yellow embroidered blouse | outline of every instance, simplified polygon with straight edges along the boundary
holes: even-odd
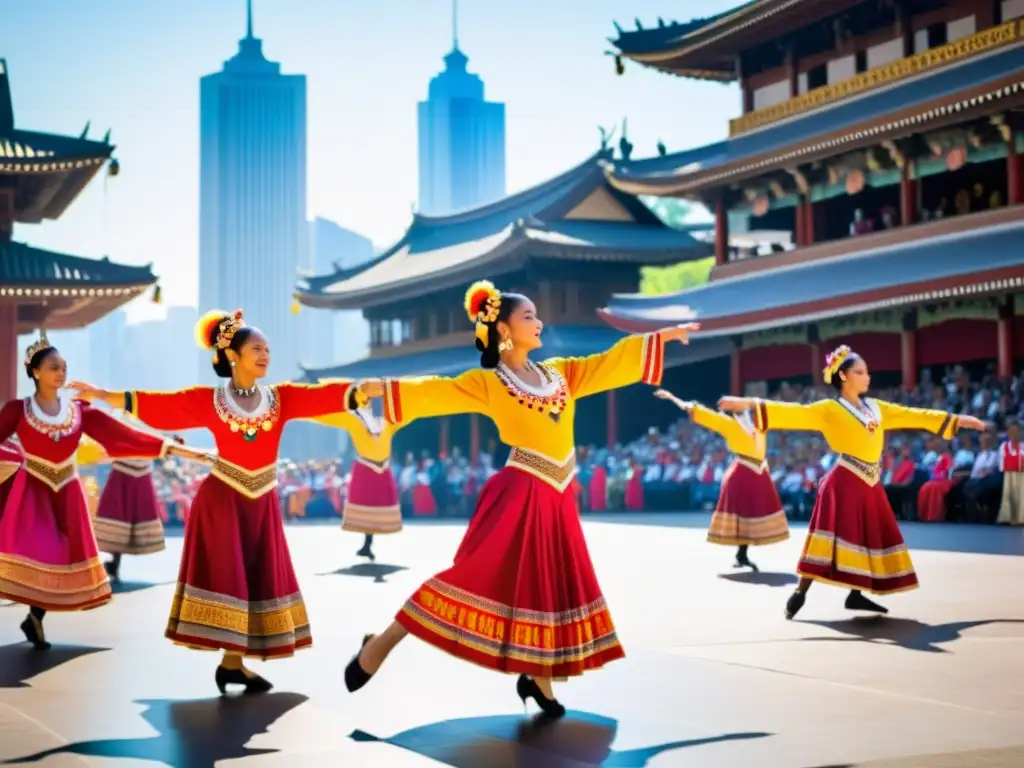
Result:
[[[605,352],[582,358],[557,358],[548,360],[536,366],[544,381],[543,387],[528,386],[502,365],[493,370],[472,369],[454,378],[384,379],[384,417],[393,425],[404,425],[416,419],[466,413],[486,415],[496,423],[501,441],[513,447],[509,462],[563,490],[571,481],[575,464],[574,430],[575,400],[639,382],[660,385],[663,367],[663,341],[660,332],[626,337]]]
[[[897,430],[922,430],[931,432],[944,439],[951,439],[959,429],[959,417],[942,411],[907,407],[871,398],[861,398],[866,409],[860,409],[842,399],[828,399],[805,405],[758,400],[753,410],[755,427],[760,431],[777,430],[804,430],[820,432],[834,453],[851,457],[872,466],[877,465],[883,452],[885,432]]]
[[[385,420],[368,415],[364,417],[358,411],[333,414],[312,419],[318,423],[346,431],[352,440],[355,450],[359,457],[380,465],[387,463],[391,459],[393,437],[400,427]],[[380,432],[375,434],[377,427]],[[380,421],[379,425],[373,422]]]
[[[722,436],[726,441],[728,450],[739,459],[747,459],[758,466],[764,462],[767,448],[765,432],[758,430],[752,422],[747,427],[742,423],[741,418],[710,409],[698,403],[694,403],[690,416],[693,422]]]
[[[79,444],[76,454],[76,463],[80,466],[87,466],[102,463],[110,460],[106,452],[100,444],[93,440],[83,436]]]

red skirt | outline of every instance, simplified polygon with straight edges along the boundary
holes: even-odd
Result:
[[[146,471],[138,475],[118,469],[115,465],[100,496],[98,510],[93,522],[98,546],[101,552],[138,555],[158,552],[165,548],[164,528],[159,503],[150,473]]]
[[[765,545],[783,541],[789,538],[788,522],[777,491],[766,467],[755,470],[746,461],[734,460],[724,476],[718,501],[708,531],[707,540],[712,543],[731,546],[748,546]]]
[[[212,474],[202,482],[192,504],[185,530],[179,574],[165,636],[175,643],[200,650],[222,650],[262,659],[293,656],[294,650],[310,646],[312,642],[305,605],[297,583],[285,535],[281,509],[275,489],[254,499],[241,494]]]
[[[353,466],[348,493],[344,508],[343,530],[367,534],[385,534],[399,532],[402,528],[402,518],[397,486],[389,464],[379,465],[357,460]]]
[[[436,516],[438,512],[435,498],[429,485],[421,484],[416,484],[413,488],[412,494],[413,498],[413,514],[420,516]]]
[[[883,487],[880,483],[872,486],[852,470],[840,464],[827,473],[820,485],[798,569],[799,575],[839,586],[881,594],[911,590],[918,586],[918,580],[908,551]]]
[[[638,473],[633,475],[627,483],[625,490],[624,503],[627,510],[632,511],[642,511],[644,508],[644,491],[642,481]]]
[[[578,508],[571,488],[561,491],[534,476],[508,466],[484,483],[474,514],[451,567],[424,583],[398,614],[397,621],[413,635],[460,658],[497,671],[558,678],[578,675],[625,656],[592,565],[581,526]]]
[[[952,480],[946,479],[942,480],[932,480],[923,484],[918,493],[918,519],[922,521],[943,521],[946,515],[945,504],[946,499],[954,484]]]
[[[75,611],[96,608],[108,602],[112,595],[108,577],[99,556],[82,482],[75,476],[57,491],[22,468],[8,481],[3,511],[0,515],[0,597],[51,611]]]

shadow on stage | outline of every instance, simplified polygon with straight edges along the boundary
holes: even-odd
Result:
[[[255,696],[241,696],[199,700],[144,700],[135,702],[147,706],[141,717],[158,732],[158,736],[133,739],[115,739],[79,742],[22,757],[7,760],[2,764],[17,764],[37,762],[56,755],[69,754],[92,757],[145,760],[161,763],[172,768],[213,768],[218,762],[276,753],[278,749],[250,749],[245,746],[254,736],[265,732],[280,718],[307,700],[306,696],[285,692]]]
[[[498,716],[461,719],[439,722],[409,730],[387,738],[379,738],[358,730],[349,735],[354,740],[364,742],[382,742],[410,751],[454,768],[492,768],[496,766],[520,766],[532,768],[582,768],[589,766],[612,768],[643,768],[655,757],[666,752],[720,742],[762,738],[772,735],[767,733],[734,733],[699,739],[671,742],[649,747],[622,751],[612,749],[618,727],[617,721],[588,713],[570,711],[564,719],[553,720],[540,716],[525,720],[522,716]]]
[[[110,650],[109,648],[65,645],[55,645],[48,651],[35,650],[29,643],[23,641],[0,647],[0,689],[29,687],[27,681],[39,675],[53,670],[66,663],[85,656]]]
[[[405,566],[373,563],[360,563],[355,565],[316,575],[321,576],[329,576],[338,575],[372,579],[374,583],[386,583],[386,577],[408,569]]]
[[[156,583],[125,581],[111,581],[111,588],[114,595],[122,595],[157,587],[166,586],[175,582],[164,582]]]
[[[1024,620],[1006,619],[970,621],[931,625],[912,619],[883,616],[871,616],[840,620],[827,621],[807,620],[800,623],[832,630],[844,636],[803,638],[800,642],[866,642],[893,645],[909,650],[934,653],[949,652],[940,646],[960,640],[966,630],[993,624],[1024,624]]]
[[[790,573],[754,571],[743,571],[726,574],[719,574],[718,578],[736,583],[775,587],[783,587],[795,584],[799,581],[798,577]]]

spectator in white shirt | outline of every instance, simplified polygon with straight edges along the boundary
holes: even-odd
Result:
[[[975,523],[993,523],[998,510],[999,498],[1002,487],[1002,475],[999,471],[999,456],[994,447],[994,439],[991,433],[983,433],[980,438],[981,448],[974,462],[969,479],[964,483],[963,494],[965,505],[965,521]]]

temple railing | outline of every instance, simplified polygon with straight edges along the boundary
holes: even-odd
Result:
[[[819,87],[783,102],[747,113],[729,121],[729,134],[731,138],[826,105],[916,76],[937,70],[948,65],[1018,43],[1024,38],[1024,19],[1016,19],[950,43],[871,69],[839,82]]]

